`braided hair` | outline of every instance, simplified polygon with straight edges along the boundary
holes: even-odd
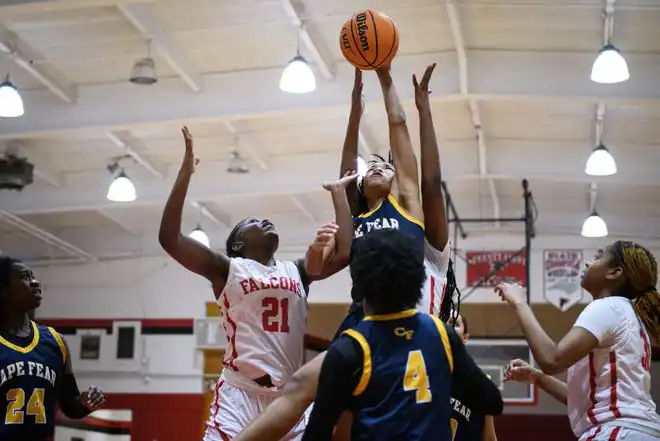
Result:
[[[453,261],[449,258],[447,271],[446,275],[447,279],[445,293],[440,308],[438,316],[443,322],[449,322],[450,319],[456,319],[460,314],[460,307],[461,293],[458,287],[453,266]]]
[[[631,300],[635,311],[651,336],[656,343],[660,343],[660,294],[655,286],[658,279],[658,267],[656,259],[648,249],[636,243],[629,241],[616,241],[610,249],[614,259],[614,264],[622,267],[625,280],[618,294]]]
[[[231,258],[243,257],[241,251],[233,248],[237,241],[239,231],[242,224],[249,218],[244,218],[235,225],[229,234],[226,240],[226,255]]]
[[[357,196],[356,213],[351,213],[355,216],[365,213],[369,211],[368,203],[365,195],[364,186],[364,177],[360,177],[357,181]],[[384,162],[391,164],[393,164],[392,156],[390,151],[387,160],[379,154],[372,154],[372,158],[366,162],[368,168],[375,163]]]

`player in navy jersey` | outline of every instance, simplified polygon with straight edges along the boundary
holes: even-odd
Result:
[[[54,329],[38,325],[29,318],[30,312],[37,308],[41,301],[41,287],[30,269],[20,261],[6,256],[0,256],[0,407],[2,411],[2,423],[0,427],[0,441],[43,441],[51,439],[54,433],[55,406],[58,402],[64,414],[70,418],[82,418],[103,405],[105,400],[102,390],[92,385],[87,392],[80,393],[72,369],[69,351],[65,341]]]
[[[504,405],[498,389],[472,360],[452,326],[442,322],[437,318],[414,310],[420,298],[425,276],[423,252],[412,237],[396,230],[381,230],[368,235],[353,257],[350,267],[353,282],[362,294],[366,317],[359,325],[347,331],[329,347],[322,365],[316,399],[303,441],[328,441],[332,439],[335,425],[344,409],[353,413],[351,441],[385,441],[392,440],[421,441],[451,441],[451,383],[460,384],[471,402],[480,402],[485,413],[500,414]]]
[[[451,422],[452,436],[453,441],[497,441],[494,424],[494,417],[485,413],[480,399],[476,400],[466,391],[461,383],[457,382],[452,389],[452,396],[451,400],[452,412]],[[464,344],[470,339],[467,319],[462,314],[458,314],[448,322],[454,326],[455,331]]]

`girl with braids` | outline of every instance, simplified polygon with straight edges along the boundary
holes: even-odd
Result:
[[[74,375],[68,346],[59,333],[52,328],[41,326],[30,320],[30,315],[41,303],[41,286],[25,263],[7,256],[0,256],[0,415],[3,423],[0,427],[0,440],[41,441],[53,439],[55,410],[57,403],[68,418],[81,419],[98,409],[105,403],[105,398],[100,388],[91,385],[86,392],[80,392]]]
[[[574,434],[582,441],[614,441],[618,439],[630,441],[649,441],[660,439],[660,419],[650,393],[651,339],[660,344],[660,295],[655,287],[658,276],[657,262],[652,254],[642,246],[628,241],[618,241],[598,252],[583,274],[582,286],[595,299],[582,311],[573,327],[559,344],[555,344],[542,329],[525,300],[523,288],[512,285],[502,285],[496,288],[498,295],[515,309],[518,320],[540,369],[536,369],[519,360],[514,360],[507,366],[506,379],[538,384],[541,388],[558,400],[567,404],[569,418]],[[551,376],[568,369],[566,384]]]
[[[391,149],[390,161],[376,155],[369,162],[365,177],[347,185],[346,190],[354,219],[355,232],[351,252],[355,251],[363,238],[371,232],[383,229],[396,229],[414,238],[424,251],[427,278],[422,292],[421,309],[448,321],[454,305],[455,280],[449,259],[449,235],[441,184],[441,168],[429,101],[429,81],[436,65],[428,66],[420,82],[413,76],[416,103],[420,116],[420,130],[422,161],[421,194],[416,160],[406,123],[406,117],[393,84],[389,67],[377,71],[383,93],[388,118]],[[319,375],[325,354],[323,352],[298,370],[284,388],[283,394],[233,441],[259,441],[278,440],[292,427],[315,398]],[[357,169],[359,126],[363,110],[362,83],[362,72],[356,68],[348,126],[342,151],[340,177],[348,171]],[[364,317],[360,293],[353,287],[351,294],[353,300],[347,316],[335,335],[337,339],[345,330],[355,327]],[[347,439],[350,426],[350,414],[344,413],[337,428],[336,439]],[[323,261],[317,260],[314,270],[328,272]],[[423,226],[426,217],[428,228]]]
[[[278,261],[275,256],[279,243],[279,236],[272,222],[265,219],[248,218],[239,222],[228,235],[225,253],[211,249],[181,233],[182,211],[191,177],[197,164],[193,151],[193,137],[185,126],[182,130],[185,143],[185,151],[182,165],[163,212],[159,234],[160,244],[171,257],[187,269],[210,280],[221,313],[228,340],[223,362],[225,367],[218,381],[204,440],[217,441],[232,439],[277,396],[279,387],[303,364],[307,312],[307,296],[310,283],[328,276],[342,268],[349,257],[352,234],[352,221],[344,187],[358,176],[349,174],[323,187],[331,193],[336,215],[336,222],[322,226],[306,257],[293,261]],[[307,270],[319,256],[336,264],[325,265],[325,271],[311,276]],[[290,440],[303,435],[304,423],[296,421],[281,438]]]

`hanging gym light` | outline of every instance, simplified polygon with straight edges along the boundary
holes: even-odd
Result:
[[[204,231],[199,224],[190,232],[189,237],[194,240],[204,245],[209,248],[210,248],[210,240],[208,236]]]
[[[616,161],[604,144],[600,143],[592,151],[587,161],[585,168],[585,174],[592,176],[609,176],[617,173]]]
[[[590,77],[593,82],[604,84],[613,84],[623,82],[629,79],[630,76],[627,64],[617,47],[612,44],[612,40],[614,28],[614,1],[608,1],[605,8],[603,23],[603,46],[593,64]]]
[[[297,46],[296,55],[288,64],[284,70],[281,77],[279,86],[282,91],[295,94],[302,94],[311,92],[316,89],[316,80],[313,72],[305,58],[300,55],[300,32],[297,33]]]
[[[608,230],[607,226],[605,222],[598,214],[595,209],[590,215],[584,222],[582,227],[581,234],[583,237],[592,238],[599,238],[608,236]]]
[[[24,106],[23,101],[16,87],[9,79],[9,74],[7,74],[4,82],[0,83],[0,117],[10,118],[19,117],[24,115]]]

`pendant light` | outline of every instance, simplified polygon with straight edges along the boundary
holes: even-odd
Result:
[[[288,93],[301,94],[310,93],[316,89],[316,84],[315,75],[304,57],[300,56],[300,32],[298,32],[297,41],[297,48],[296,55],[287,65],[282,74],[279,85],[281,90]]]
[[[592,176],[609,176],[617,173],[616,163],[612,155],[604,144],[601,143],[594,148],[587,161],[585,168],[585,174]]]
[[[106,196],[109,201],[118,202],[132,202],[136,200],[136,189],[133,183],[127,176],[123,170],[122,170],[120,174],[116,177],[110,185]]]
[[[630,77],[627,62],[616,47],[611,44],[607,44],[602,48],[593,64],[590,78],[594,82],[604,84],[613,84],[627,81]]]
[[[24,115],[24,108],[23,101],[16,87],[9,79],[9,74],[7,74],[4,82],[0,83],[0,117],[10,118],[19,117]]]
[[[592,238],[599,238],[608,236],[608,230],[607,226],[605,222],[598,214],[596,210],[593,210],[589,217],[585,220],[582,227],[581,234],[583,237]]]
[[[204,245],[209,248],[210,248],[210,240],[208,236],[204,231],[198,223],[197,226],[190,232],[189,237],[194,240]]]

